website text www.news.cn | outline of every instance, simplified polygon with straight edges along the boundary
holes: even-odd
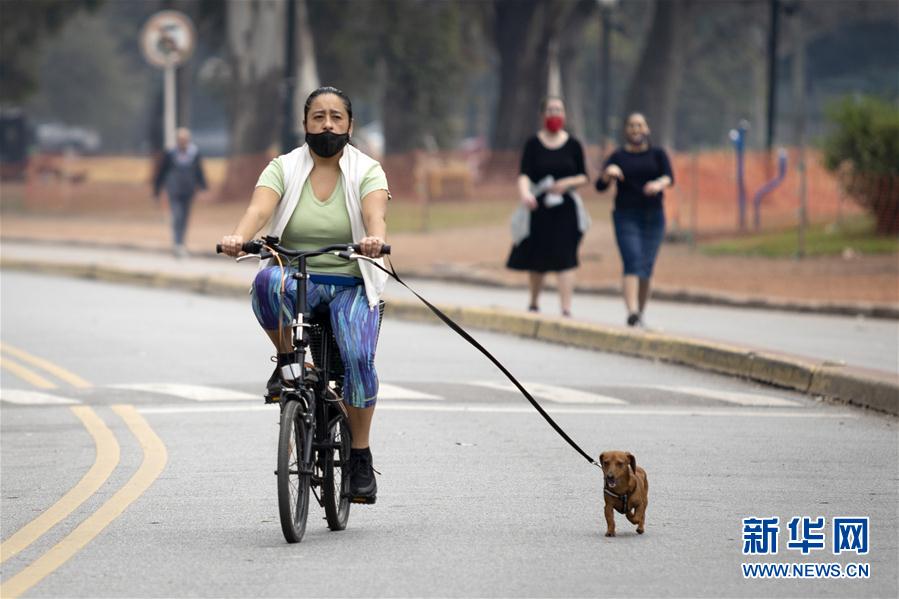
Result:
[[[743,578],[789,578],[796,579],[819,578],[870,578],[870,563],[843,563],[775,562],[771,563],[753,562],[742,562],[741,567]],[[836,517],[831,520],[830,555],[852,554],[862,556],[870,554],[870,523],[868,517]],[[746,556],[778,556],[780,546],[781,520],[776,516],[750,517],[743,519],[742,553]],[[822,516],[813,518],[795,516],[789,520],[786,529],[789,536],[785,545],[786,551],[811,556],[824,551],[827,544],[826,533],[826,518]]]
[[[870,578],[870,563],[850,563],[846,564],[834,563],[741,563],[743,578],[801,579],[809,579],[866,578]]]

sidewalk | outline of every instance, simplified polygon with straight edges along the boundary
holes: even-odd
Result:
[[[683,244],[664,244],[654,275],[654,298],[681,301],[831,313],[889,317],[899,320],[899,260],[893,255],[810,258],[805,260],[707,256]],[[394,261],[403,272],[421,277],[525,288],[526,274],[504,268],[511,241],[506,224],[422,232],[391,233],[389,240],[395,250]],[[161,211],[148,202],[132,202],[115,213],[74,216],[3,211],[1,222],[3,239],[32,239],[74,241],[164,250],[170,247],[170,232]],[[620,263],[605,204],[587,202],[595,222],[581,244],[577,283],[580,290],[618,297],[620,285]],[[210,254],[215,243],[235,226],[246,206],[241,203],[211,204],[197,203],[188,234],[188,247],[193,253]]]

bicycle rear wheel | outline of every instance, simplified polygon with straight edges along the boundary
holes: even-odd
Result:
[[[294,400],[286,401],[281,413],[280,434],[279,439],[277,480],[280,521],[285,539],[290,543],[300,542],[305,532],[309,505],[310,485],[310,475],[304,471],[303,456],[307,433],[302,417],[301,402]]]
[[[350,432],[346,419],[342,416],[338,416],[331,421],[328,433],[328,440],[333,448],[320,450],[324,474],[323,487],[323,501],[328,527],[333,531],[345,530],[347,523],[351,504],[349,496],[350,487],[349,477],[345,475],[347,470],[351,446]]]

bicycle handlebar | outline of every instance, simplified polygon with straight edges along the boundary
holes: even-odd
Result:
[[[246,242],[241,246],[241,250],[248,254],[261,254],[265,247],[270,248],[277,253],[290,258],[295,258],[301,256],[312,256],[335,252],[339,252],[341,257],[348,258],[353,253],[361,253],[361,244],[336,244],[313,250],[304,251],[302,250],[291,250],[280,245],[278,238],[268,238],[263,240],[253,240]],[[381,256],[391,254],[391,245],[383,244],[381,250]],[[223,253],[221,244],[216,244],[216,253],[219,254]]]

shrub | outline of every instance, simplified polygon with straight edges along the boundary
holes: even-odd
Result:
[[[826,168],[836,173],[847,195],[871,213],[875,217],[877,234],[899,234],[899,106],[875,97],[845,98],[827,109],[828,119],[836,125],[833,133],[825,139],[823,148]]]

